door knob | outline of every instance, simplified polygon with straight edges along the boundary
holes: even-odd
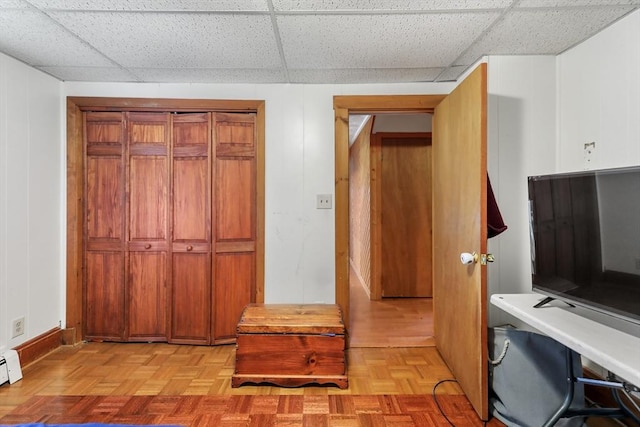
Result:
[[[478,254],[475,252],[471,253],[461,253],[460,256],[461,263],[464,265],[468,265],[473,263],[477,263],[478,259]]]
[[[464,265],[468,265],[473,263],[477,263],[479,258],[481,265],[487,265],[487,263],[494,262],[495,258],[493,254],[481,254],[480,256],[475,252],[471,253],[461,253],[460,256],[461,263]]]

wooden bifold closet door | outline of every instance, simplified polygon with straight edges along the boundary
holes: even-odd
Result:
[[[85,339],[95,340],[152,342],[157,341],[191,344],[209,344],[235,340],[235,326],[245,305],[255,300],[256,202],[255,113],[227,113],[85,112],[85,272],[84,281]]]

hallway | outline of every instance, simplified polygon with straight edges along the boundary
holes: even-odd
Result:
[[[366,347],[430,347],[435,345],[433,333],[433,315],[431,298],[386,298],[379,301],[370,301],[364,289],[351,268],[350,277],[350,344],[351,348]]]

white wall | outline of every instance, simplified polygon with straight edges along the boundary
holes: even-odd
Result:
[[[63,317],[63,301],[64,297],[62,243],[62,191],[63,161],[61,149],[61,82],[0,53],[0,353],[57,326]],[[11,326],[14,319],[25,316],[25,334],[11,340]]]
[[[266,100],[266,132],[265,281],[265,299],[267,303],[292,303],[335,302],[335,241],[334,210],[316,210],[316,194],[334,194],[334,157],[335,145],[333,99],[334,95],[399,94],[440,94],[450,92],[454,85],[450,83],[436,83],[356,85],[256,85],[150,84],[64,83],[64,96],[145,97],[172,98],[245,99]]]
[[[552,56],[491,56],[488,60],[488,169],[492,187],[501,213],[508,230],[488,241],[488,252],[495,254],[495,263],[488,265],[488,294],[531,292],[531,275],[529,242],[527,176],[535,174],[554,171],[556,163],[556,111],[554,107],[556,92],[555,69],[556,59]],[[495,325],[517,322],[489,304],[489,325]]]
[[[333,95],[450,93],[454,83],[434,83],[358,85],[246,85],[61,83],[0,53],[0,351],[15,346],[64,322],[65,162],[65,96],[240,99],[264,99],[266,103],[266,271],[265,296],[267,302],[332,302],[334,298],[334,210],[315,210],[315,194],[334,192],[334,148]],[[489,57],[488,163],[492,184],[508,230],[488,243],[497,260],[489,269],[490,293],[527,292],[530,288],[530,275],[526,197],[526,175],[583,168],[583,143],[595,140],[597,144],[590,168],[640,164],[640,12],[636,12],[591,39],[558,57]],[[8,339],[12,319],[26,315],[27,333],[15,340]],[[490,324],[503,323],[500,315],[491,311]]]
[[[587,169],[596,169],[640,164],[640,9],[595,36],[558,57],[558,165],[558,171],[569,171]],[[595,142],[596,146],[590,162],[585,160],[584,143]]]

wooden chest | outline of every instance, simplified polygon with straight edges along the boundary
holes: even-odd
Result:
[[[232,387],[238,387],[245,383],[269,383],[281,386],[294,387],[313,383],[318,384],[334,384],[341,388],[348,388],[347,367],[345,356],[345,329],[339,305],[319,304],[292,305],[286,304],[251,304],[245,307],[237,327],[237,340],[235,373],[232,377]]]

